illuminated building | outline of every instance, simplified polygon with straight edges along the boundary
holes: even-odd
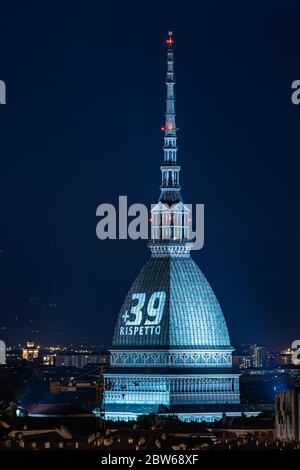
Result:
[[[84,368],[88,364],[105,364],[108,360],[108,356],[101,354],[60,354],[56,356],[54,362],[56,367],[60,367],[62,366],[67,367],[71,367]]]
[[[261,368],[266,367],[268,362],[267,353],[267,349],[265,346],[257,345],[252,345],[251,344],[250,349],[251,367],[257,368]]]
[[[245,355],[234,355],[233,358],[232,365],[240,369],[249,369],[251,366],[251,360],[249,356]]]
[[[289,347],[281,352],[281,361],[282,365],[287,365],[292,364],[292,356],[293,352]]]
[[[22,350],[22,358],[25,359],[30,362],[39,357],[40,346],[34,344],[36,343],[32,342],[27,342],[26,347],[25,346]]]
[[[46,365],[51,365],[51,366],[55,364],[55,354],[47,354],[43,356],[43,364]]]
[[[216,296],[205,277],[190,255],[191,244],[189,240],[189,209],[183,204],[179,179],[180,167],[177,162],[177,144],[175,114],[173,36],[170,32],[167,41],[167,92],[164,134],[164,161],[161,167],[162,178],[160,198],[151,215],[151,239],[149,243],[151,256],[134,281],[123,303],[116,323],[112,342],[110,367],[105,373],[104,413],[107,420],[131,420],[145,414],[176,415],[183,420],[210,421],[221,418],[223,413],[233,416],[241,415],[239,384],[239,374],[232,369],[232,349],[225,320]]]

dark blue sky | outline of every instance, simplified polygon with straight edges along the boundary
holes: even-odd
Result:
[[[175,59],[179,156],[184,201],[205,203],[205,247],[193,256],[212,285],[225,314],[233,343],[256,342],[278,346],[288,344],[300,336],[299,325],[299,146],[300,108],[291,104],[291,81],[300,79],[299,28],[300,6],[298,2],[221,1],[193,2],[154,2],[114,1],[56,2],[48,1],[1,2],[0,27],[0,78],[7,84],[7,105],[0,107],[1,157],[0,187],[1,195],[0,268],[0,334],[9,344],[33,338],[45,343],[68,343],[109,344],[115,319],[122,300],[149,253],[143,241],[99,241],[95,234],[97,205],[103,202],[116,202],[118,195],[127,194],[130,202],[154,203],[159,192],[164,104],[165,49],[163,41],[169,29],[173,29],[176,37]]]

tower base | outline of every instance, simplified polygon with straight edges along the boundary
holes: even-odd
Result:
[[[221,420],[224,416],[237,417],[244,415],[248,417],[258,416],[262,412],[253,406],[237,404],[227,405],[206,405],[184,406],[172,406],[168,407],[161,405],[157,406],[153,405],[130,405],[113,404],[105,406],[105,411],[104,416],[105,420],[116,421],[135,421],[146,415],[150,414],[162,417],[175,417],[184,422],[212,422]],[[93,412],[97,417],[100,411],[96,408]]]
[[[219,367],[163,368],[156,367],[152,368],[111,367],[104,374],[105,388],[105,394],[103,408],[105,420],[122,421],[136,420],[142,416],[152,414],[163,416],[176,416],[183,421],[213,422],[222,418],[224,414],[228,416],[241,416],[243,412],[248,416],[255,416],[260,413],[254,408],[240,404],[239,379],[239,374],[229,367],[223,368]],[[93,411],[97,415],[98,409]]]

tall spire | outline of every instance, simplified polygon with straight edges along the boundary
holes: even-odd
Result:
[[[174,69],[174,54],[173,52],[174,40],[173,32],[169,32],[168,37],[165,42],[167,46],[167,65],[166,82],[167,90],[165,120],[165,125],[162,129],[164,132],[164,161],[161,167],[162,178],[160,198],[158,203],[151,211],[151,240],[149,244],[153,256],[188,256],[190,249],[188,242],[189,238],[189,209],[183,204],[180,191],[179,177],[180,167],[177,163],[177,143],[175,115],[175,97],[174,88],[175,84]]]
[[[167,87],[166,108],[165,118],[164,137],[164,162],[167,164],[176,164],[176,153],[177,151],[176,140],[175,105],[175,99],[174,88],[175,84],[174,69],[174,56],[173,47],[174,43],[173,32],[168,32],[168,38],[165,42],[168,47],[167,54],[167,66],[166,83]]]
[[[178,129],[176,128],[175,97],[174,88],[175,84],[174,67],[174,37],[173,32],[169,31],[168,33],[168,37],[165,42],[167,46],[167,65],[166,82],[167,90],[165,120],[165,125],[162,129],[164,132],[164,161],[163,166],[161,166],[162,177],[161,192],[160,200],[168,204],[172,204],[181,201],[179,181],[179,174],[180,168],[177,164],[177,139],[176,132]]]

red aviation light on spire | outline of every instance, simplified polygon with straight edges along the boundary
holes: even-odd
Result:
[[[174,43],[174,41],[173,32],[171,31],[168,32],[168,37],[165,42],[170,48]]]
[[[175,131],[179,130],[176,126],[175,128],[170,120],[165,128],[165,126],[161,127],[161,131],[168,131],[177,130]]]

